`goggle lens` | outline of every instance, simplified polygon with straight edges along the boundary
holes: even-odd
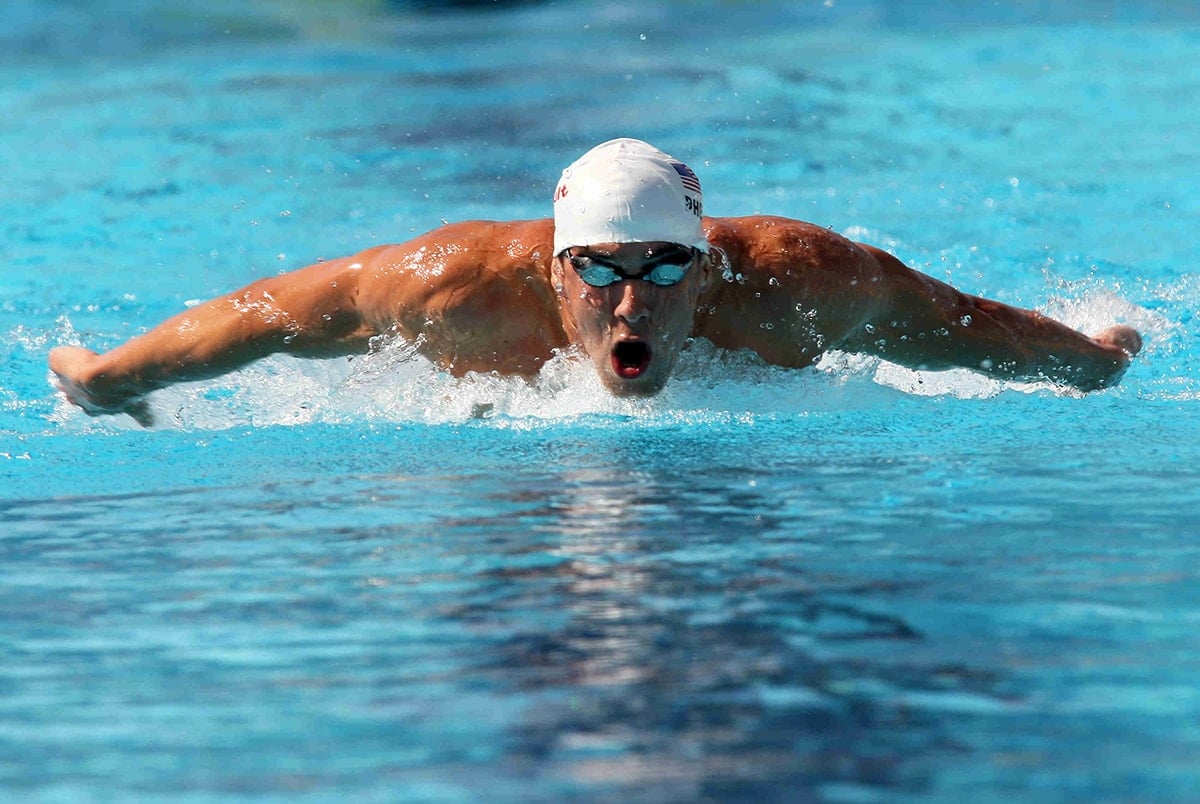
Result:
[[[607,287],[624,280],[641,279],[661,287],[673,286],[683,279],[694,260],[694,255],[688,257],[686,262],[677,263],[669,262],[660,262],[648,271],[635,275],[624,274],[613,267],[584,257],[569,257],[570,262],[582,281],[590,286],[599,288]]]

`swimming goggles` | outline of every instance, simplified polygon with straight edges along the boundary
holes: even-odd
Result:
[[[618,282],[637,279],[645,280],[657,286],[664,287],[679,284],[696,258],[693,251],[666,254],[648,270],[638,274],[628,274],[609,264],[602,262],[591,256],[564,254],[582,281],[592,287],[608,287]]]

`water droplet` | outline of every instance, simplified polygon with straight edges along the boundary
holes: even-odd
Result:
[[[870,324],[866,324],[864,328],[868,334],[872,334],[876,331],[874,325]]]
[[[972,317],[968,314],[964,314],[960,319],[960,324],[965,327],[970,326],[972,322]]]
[[[768,284],[773,287],[778,287],[780,284],[779,280],[775,277],[771,277]]]

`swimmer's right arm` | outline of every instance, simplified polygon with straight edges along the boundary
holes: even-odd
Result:
[[[143,395],[176,382],[213,378],[276,352],[325,357],[365,352],[369,339],[379,332],[361,313],[358,302],[358,287],[364,254],[309,266],[290,273],[259,280],[236,292],[212,300],[178,314],[145,333],[101,355],[80,346],[61,346],[50,351],[49,364],[64,395],[91,415],[127,412],[147,424]]]

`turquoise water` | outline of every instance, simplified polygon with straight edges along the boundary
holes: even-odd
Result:
[[[920,3],[542,3],[496,12],[432,12],[404,4],[64,3],[23,0],[0,36],[0,156],[0,489],[0,791],[18,800],[715,801],[1190,801],[1200,784],[1200,490],[1196,164],[1200,164],[1200,14],[1189,4],[1011,3],[931,9]],[[795,373],[695,344],[666,392],[648,403],[609,399],[584,367],[558,360],[533,385],[490,377],[446,378],[399,343],[355,361],[270,360],[234,375],[156,393],[151,431],[123,418],[89,420],[57,399],[48,382],[45,353],[60,342],[109,347],[188,305],[269,274],[420,233],[446,220],[545,216],[559,169],[596,141],[619,135],[641,136],[690,161],[705,181],[708,212],[792,214],[880,246],[968,291],[1044,310],[1090,332],[1119,320],[1138,326],[1148,343],[1119,387],[1084,397],[957,372],[919,373],[845,354]]]

